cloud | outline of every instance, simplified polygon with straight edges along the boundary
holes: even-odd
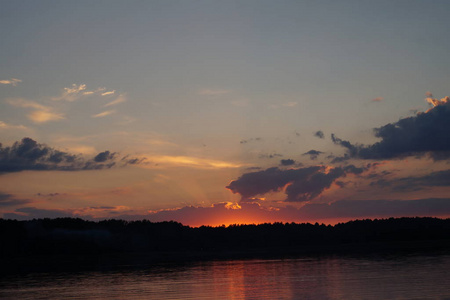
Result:
[[[292,222],[325,222],[334,223],[357,219],[376,218],[430,216],[434,217],[439,216],[448,217],[450,210],[450,198],[431,198],[429,199],[407,200],[343,200],[328,204],[307,203],[301,209],[290,206],[284,207],[266,207],[256,202],[242,202],[238,205],[230,203],[217,203],[207,207],[201,207],[187,206],[175,209],[168,209],[157,211],[152,211],[148,214],[136,215],[129,215],[123,214],[114,217],[128,220],[138,220],[147,219],[153,222],[170,221],[176,221],[188,226],[199,226],[207,224],[214,226],[245,223]]]
[[[126,96],[124,94],[120,94],[116,99],[104,105],[104,107],[114,106],[127,101]]]
[[[281,161],[280,159],[280,164],[283,166],[290,166],[295,164],[295,160],[291,159],[282,159]]]
[[[113,159],[116,153],[112,153],[109,151],[104,151],[95,156],[94,159],[95,162],[105,162],[105,161]]]
[[[37,123],[44,123],[52,121],[56,121],[60,120],[65,119],[64,115],[60,113],[53,112],[49,110],[45,110],[43,111],[34,111],[28,114],[28,118],[34,122]]]
[[[5,173],[18,172],[28,170],[40,171],[49,170],[67,171],[90,170],[110,168],[116,165],[115,157],[116,153],[105,151],[98,154],[92,159],[86,159],[80,155],[75,155],[55,149],[39,143],[30,138],[23,138],[20,142],[16,142],[10,147],[4,147],[0,143],[0,174]],[[122,165],[128,164],[128,161],[123,161]]]
[[[86,96],[94,95],[94,94],[102,96],[107,96],[115,94],[115,90],[110,91],[106,91],[106,88],[102,87],[100,87],[94,90],[89,91],[85,89],[87,88],[86,84],[72,84],[72,86],[63,88],[63,89],[60,95],[56,97],[51,98],[52,100],[57,101],[65,101],[72,102],[78,100],[83,97]]]
[[[450,97],[446,96],[440,100],[435,98],[429,97],[428,96],[425,100],[434,107],[442,105],[448,105],[450,101]],[[428,110],[427,112],[429,112]]]
[[[107,89],[103,87],[100,87],[95,90],[89,91],[84,91],[83,90],[82,95],[85,96],[101,93]]]
[[[17,107],[26,108],[30,108],[38,110],[46,110],[50,109],[50,108],[33,101],[25,100],[27,99],[17,98],[10,98],[6,100],[9,104]]]
[[[141,220],[146,219],[153,222],[170,221],[176,221],[186,225],[193,226],[210,225],[215,226],[247,223],[288,222],[317,222],[334,223],[363,218],[414,217],[437,216],[448,217],[450,210],[450,198],[430,198],[429,199],[407,200],[342,200],[330,204],[308,203],[299,209],[293,206],[279,207],[267,207],[260,204],[257,200],[252,202],[242,202],[238,204],[229,202],[217,203],[207,207],[186,206],[179,208],[145,212],[139,214],[123,206],[106,206],[88,207],[77,209],[41,209],[34,207],[23,207],[3,214],[3,218],[8,219],[28,220],[42,218],[75,217],[81,217],[85,219],[108,219]]]
[[[92,93],[88,92],[83,92],[86,88],[86,84],[82,84],[78,85],[76,84],[72,84],[72,86],[68,88],[63,88],[61,95],[57,97],[53,97],[52,100],[56,101],[60,101],[63,100],[71,102],[76,100],[83,96],[84,95],[88,95]]]
[[[109,91],[101,93],[101,96],[105,96],[112,95],[115,93],[115,90],[111,90],[113,91]]]
[[[57,112],[50,107],[42,105],[36,102],[27,100],[20,98],[16,98],[12,99],[8,99],[7,102],[11,105],[18,107],[25,108],[29,108],[35,110],[30,113],[26,116],[35,123],[45,123],[51,121],[56,121],[60,120],[65,119],[64,114]]]
[[[448,216],[450,213],[450,199],[444,198],[429,198],[431,199],[408,200],[344,200],[335,202],[331,204],[319,204],[311,203],[304,206],[301,210],[302,214],[312,219],[346,218],[350,219],[361,218],[373,218],[400,216],[405,217],[428,216]]]
[[[120,214],[129,213],[130,209],[125,206],[97,206],[85,207],[73,209],[45,209],[33,207],[28,206],[16,209],[12,212],[4,213],[3,218],[7,219],[28,220],[32,219],[51,218],[64,218],[68,217],[75,218],[80,218],[92,220],[107,219],[116,218],[117,220],[117,215]]]
[[[418,115],[401,119],[397,122],[388,124],[373,130],[376,137],[382,140],[369,146],[353,144],[348,141],[341,140],[332,133],[332,141],[337,144],[347,149],[348,157],[366,159],[392,159],[415,155],[422,155],[429,154],[433,159],[438,160],[450,158],[450,98],[446,97],[440,100],[429,98],[426,101],[435,106],[424,113],[419,113]]]
[[[370,101],[375,102],[380,102],[385,99],[382,97],[377,97],[375,98],[374,98]]]
[[[14,125],[6,123],[2,121],[0,121],[0,130],[3,129],[9,130],[14,129],[27,130],[28,128],[22,125]]]
[[[240,194],[243,199],[253,198],[259,195],[263,195],[270,192],[277,192],[283,190],[288,197],[284,201],[291,202],[300,202],[312,200],[321,194],[325,189],[329,188],[334,181],[341,177],[345,177],[347,173],[360,174],[364,169],[351,165],[343,168],[340,167],[334,168],[323,166],[316,166],[294,169],[283,170],[276,167],[271,168],[261,171],[253,172],[244,174],[236,180],[232,181],[226,188],[231,190],[234,193]]]
[[[135,165],[143,163],[143,162],[148,159],[145,157],[139,157],[141,158],[135,157],[131,157],[128,155],[121,159],[121,161],[128,165],[128,164],[133,165]]]
[[[0,207],[14,206],[26,204],[31,202],[31,200],[25,199],[19,199],[15,197],[11,194],[0,192]]]
[[[41,197],[55,197],[63,195],[68,195],[64,193],[63,194],[56,192],[54,193],[43,194],[41,193],[37,193],[36,196]]]
[[[231,93],[231,91],[230,90],[220,89],[202,89],[198,91],[198,94],[204,96],[219,96]]]
[[[18,83],[22,82],[22,80],[14,78],[10,78],[9,80],[0,80],[0,84],[16,86],[18,85]]]
[[[302,154],[303,155],[309,155],[311,160],[313,160],[317,159],[318,156],[323,153],[323,152],[315,150],[311,150],[307,152]]]
[[[4,219],[12,219],[25,220],[29,219],[48,218],[60,218],[71,217],[75,216],[69,211],[57,209],[39,209],[35,207],[24,207],[15,210],[15,213],[4,213]]]
[[[442,171],[438,171],[432,172],[426,175],[420,176],[412,176],[392,179],[388,180],[384,178],[383,174],[378,176],[374,176],[374,178],[381,178],[371,183],[372,186],[391,187],[393,191],[416,191],[421,190],[425,188],[432,187],[450,187],[450,170],[444,170]]]
[[[116,113],[116,110],[107,110],[109,111],[105,111],[91,116],[94,118],[99,118],[103,117]]]
[[[283,157],[283,155],[278,153],[268,153],[270,154],[262,153],[264,154],[260,154],[259,157],[261,159],[270,159],[279,157]]]
[[[262,138],[258,137],[256,138],[252,138],[244,140],[242,140],[241,139],[240,144],[246,144],[250,142],[256,141],[257,142],[262,141]]]
[[[162,165],[178,167],[189,167],[209,169],[235,168],[238,168],[244,166],[243,164],[236,163],[210,159],[205,158],[201,158],[189,156],[166,156],[150,155],[146,157],[146,161],[150,161],[158,165]]]
[[[320,138],[320,139],[324,139],[324,134],[323,132],[319,130],[320,131],[316,131],[314,134],[314,136]]]

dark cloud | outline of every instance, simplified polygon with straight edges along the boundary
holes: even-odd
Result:
[[[260,153],[259,158],[264,159],[270,159],[278,157],[283,157],[283,155],[281,154],[276,153],[272,153],[270,154],[261,154]]]
[[[382,140],[369,146],[354,144],[341,139],[332,134],[332,141],[336,144],[341,146],[347,149],[347,158],[376,159],[389,159],[400,158],[413,155],[418,156],[428,154],[435,160],[441,160],[450,158],[450,98],[446,97],[441,100],[430,98],[426,100],[435,106],[424,113],[401,119],[397,122],[388,124],[374,129],[374,135]]]
[[[447,216],[450,212],[450,199],[444,198],[429,198],[431,199],[408,200],[345,200],[339,201],[329,204],[321,204],[311,203],[304,206],[301,210],[302,214],[312,219],[345,218],[353,219],[358,218],[374,218],[400,216],[406,217],[425,216]]]
[[[121,162],[127,165],[129,164],[132,165],[143,164],[146,159],[145,157],[143,158],[130,157],[128,154],[121,159]]]
[[[343,188],[348,184],[345,182],[336,180],[334,183],[341,188]]]
[[[245,199],[254,197],[257,195],[262,195],[271,191],[277,191],[284,187],[287,184],[298,178],[299,179],[304,178],[320,170],[320,165],[315,167],[311,167],[299,169],[282,170],[275,167],[261,171],[248,173],[244,174],[236,180],[231,182],[226,188],[230,189],[234,193],[238,193]]]
[[[252,171],[259,170],[263,169],[260,167],[248,167],[244,170],[248,171]]]
[[[319,138],[324,139],[325,136],[324,135],[323,131],[319,130],[320,131],[316,131],[314,134],[314,136]]]
[[[43,193],[37,193],[36,196],[43,197],[54,197],[66,195],[68,194],[64,193],[60,193],[54,192],[56,193],[41,194]]]
[[[240,144],[246,144],[250,142],[256,141],[260,141],[263,139],[259,137],[256,138],[251,138],[246,140],[242,140],[241,139]]]
[[[396,191],[416,191],[431,187],[446,187],[450,186],[450,170],[445,170],[441,171],[437,171],[423,176],[414,176],[399,178],[391,179],[389,180],[384,178],[383,174],[379,174],[380,179],[374,178],[378,180],[376,180],[371,183],[372,186],[378,186],[384,188],[389,187]]]
[[[295,160],[291,159],[282,159],[281,161],[280,159],[280,164],[283,166],[290,166],[295,164]]]
[[[57,218],[72,217],[74,216],[71,212],[63,210],[51,209],[40,209],[33,207],[24,207],[15,210],[15,213],[5,213],[4,216],[5,219],[11,219],[24,220],[38,218]]]
[[[4,147],[0,143],[0,173],[18,172],[28,170],[42,171],[49,170],[71,171],[82,170],[94,170],[110,168],[116,164],[115,160],[116,154],[109,151],[105,151],[98,154],[91,160],[86,160],[84,157],[57,150],[46,145],[38,143],[30,138],[23,138],[20,142],[16,142],[10,147]],[[131,158],[121,163],[124,165],[141,163],[143,159],[138,159]]]
[[[26,204],[31,202],[31,200],[23,199],[19,199],[15,197],[15,196],[11,194],[5,193],[0,192],[0,207],[13,206]]]
[[[302,154],[303,155],[309,155],[311,160],[313,160],[317,159],[318,156],[323,153],[323,152],[315,150],[311,150],[307,152]]]
[[[347,173],[360,174],[364,169],[351,165],[344,168],[339,167],[335,168],[328,168],[324,166],[316,166],[294,169],[283,170],[275,167],[261,171],[248,173],[244,174],[236,180],[231,182],[226,188],[230,189],[234,193],[240,194],[244,200],[249,198],[253,198],[258,195],[262,195],[272,191],[276,192],[284,188],[287,197],[284,201],[291,202],[309,201],[317,197],[337,179],[346,176]]]
[[[105,151],[96,155],[94,159],[95,162],[104,162],[113,159],[116,153],[112,153],[109,151]]]
[[[346,141],[336,137],[334,134],[331,134],[331,138],[333,143],[337,145],[339,145],[345,148],[347,148],[348,153],[347,153],[342,157],[336,157],[332,160],[334,161],[343,160],[351,159],[349,158],[357,156],[358,152],[358,147],[353,145],[348,141]]]

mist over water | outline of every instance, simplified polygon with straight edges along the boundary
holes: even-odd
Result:
[[[54,272],[7,275],[0,278],[0,298],[5,299],[449,299],[450,295],[448,270],[450,266],[450,255],[428,256],[422,256],[359,258],[337,257],[260,260],[233,260],[192,262],[177,264],[167,264],[125,266],[111,270],[100,270],[85,272]]]

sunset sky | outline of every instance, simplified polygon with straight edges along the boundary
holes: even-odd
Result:
[[[68,216],[89,219],[121,218],[126,219],[175,220],[191,226],[283,221],[332,223],[347,219],[404,216],[450,216],[450,98],[450,48],[449,1],[163,1],[2,1],[0,15],[0,217],[18,219]]]

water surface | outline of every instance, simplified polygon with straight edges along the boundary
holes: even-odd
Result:
[[[237,260],[196,262],[177,264],[160,264],[142,267],[132,266],[107,271],[57,272],[4,275],[0,279],[0,298],[5,299],[192,299],[450,299],[450,277],[448,273],[450,266],[450,255],[434,256],[389,257],[379,258],[346,258],[340,257],[261,260]]]

